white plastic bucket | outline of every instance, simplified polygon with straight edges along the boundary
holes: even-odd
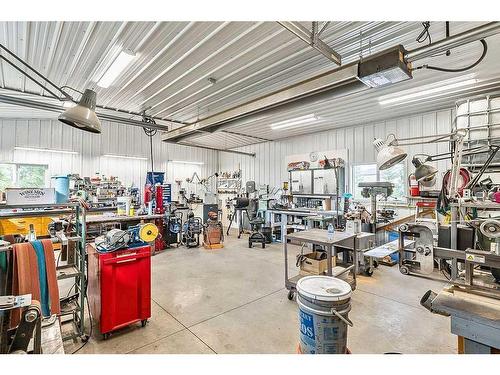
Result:
[[[297,302],[299,306],[300,338],[300,351],[304,354],[347,354],[347,327],[353,323],[348,319],[348,314],[351,308],[350,299],[352,292],[351,286],[345,281],[329,276],[308,276],[299,280],[297,284]]]

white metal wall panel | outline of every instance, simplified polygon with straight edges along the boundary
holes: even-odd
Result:
[[[143,186],[145,180],[146,172],[150,170],[149,151],[149,140],[141,128],[132,127],[103,121],[102,126],[103,130],[101,135],[88,133],[66,126],[56,120],[28,119],[0,119],[0,162],[43,164],[48,165],[48,175],[77,173],[83,176],[92,176],[96,173],[108,176],[116,176],[128,186],[132,184],[139,187]],[[196,170],[201,177],[207,177],[218,170],[218,160],[217,151],[208,150],[165,143],[161,141],[160,133],[153,140],[155,170],[166,171],[168,160],[182,160],[203,162],[204,164],[195,168],[191,165],[176,165],[168,170],[168,175],[170,179],[183,178]],[[20,150],[14,150],[15,146],[75,151],[79,154],[67,154]],[[122,155],[148,158],[144,160],[104,157],[105,154]]]
[[[278,186],[288,179],[285,157],[288,155],[328,149],[338,149],[347,148],[349,152],[349,176],[352,164],[376,163],[376,155],[372,142],[375,137],[385,138],[388,134],[393,133],[399,138],[403,138],[433,134],[447,133],[451,131],[453,115],[453,109],[446,109],[437,111],[415,115],[403,118],[337,129],[314,134],[294,137],[279,141],[262,143],[243,147],[237,150],[256,153],[256,158],[219,152],[219,163],[221,171],[234,171],[240,166],[242,170],[243,180],[255,180],[257,184],[269,184],[273,186]],[[414,154],[419,153],[435,154],[448,151],[448,143],[430,144],[409,146],[405,147],[409,156],[406,160],[407,171],[414,170],[410,160]],[[440,161],[436,164],[441,171],[447,167],[447,161]]]

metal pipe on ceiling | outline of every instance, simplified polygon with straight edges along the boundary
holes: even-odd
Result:
[[[6,95],[0,94],[0,103],[2,103],[19,106],[31,108],[46,111],[61,113],[66,109],[63,106],[36,101],[23,98],[13,97]],[[105,120],[123,124],[127,125],[138,126],[144,128],[151,128],[166,131],[168,131],[168,126],[159,124],[147,123],[140,121],[121,117],[112,115],[102,112],[95,112],[101,120]]]
[[[63,106],[31,100],[23,98],[18,98],[0,94],[0,103],[19,106],[57,113],[62,113],[65,109]],[[150,123],[145,123],[141,121],[130,119],[120,117],[100,112],[97,112],[98,117],[103,120],[107,120],[107,121],[145,128],[161,130],[164,131],[169,128],[165,125]],[[241,155],[255,157],[255,153],[249,153],[231,150],[227,150],[214,148],[192,144],[184,144],[182,145],[217,151],[226,152]]]
[[[500,22],[490,22],[483,25],[465,31],[435,42],[406,52],[405,55],[405,59],[407,62],[411,62],[429,57],[466,44],[480,40],[499,33],[500,31]]]

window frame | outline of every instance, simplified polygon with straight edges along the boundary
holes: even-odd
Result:
[[[368,162],[364,163],[356,163],[352,164],[351,170],[352,178],[351,177],[352,185],[351,189],[353,196],[354,201],[366,202],[370,202],[370,198],[359,197],[359,198],[354,195],[355,189],[355,172],[354,170],[356,166],[362,166],[364,165],[375,166],[376,172],[376,181],[381,181],[380,171],[378,167],[376,162],[371,163]],[[404,185],[404,196],[396,198],[392,197],[393,196],[389,197],[391,203],[407,203],[408,191],[408,186],[406,182]],[[407,164],[404,162],[402,162],[403,168],[404,175],[403,182],[405,181],[405,176],[407,179]]]
[[[45,169],[44,178],[44,187],[45,187],[49,186],[50,178],[48,175],[49,168],[48,164],[26,163],[6,162],[0,161],[0,165],[13,165],[14,167],[14,175],[13,186],[10,188],[17,188],[17,186],[19,175],[19,167],[42,167]]]

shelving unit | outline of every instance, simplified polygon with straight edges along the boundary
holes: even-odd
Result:
[[[63,337],[64,341],[79,338],[86,341],[88,338],[85,333],[85,306],[86,284],[86,252],[85,248],[86,236],[86,211],[77,203],[67,203],[63,204],[53,204],[31,205],[27,206],[21,205],[14,205],[0,204],[0,210],[20,210],[15,212],[0,212],[0,219],[5,219],[25,217],[38,217],[42,216],[57,217],[64,215],[74,215],[75,219],[73,233],[65,238],[68,243],[72,242],[75,244],[74,259],[65,265],[56,267],[57,279],[59,280],[74,279],[74,283],[71,288],[75,290],[75,296],[68,305],[70,307],[61,311],[61,317],[71,316],[71,319],[64,321],[62,318],[62,324],[69,323],[73,323],[73,331]],[[52,238],[53,243],[62,243],[63,239],[59,238]]]

